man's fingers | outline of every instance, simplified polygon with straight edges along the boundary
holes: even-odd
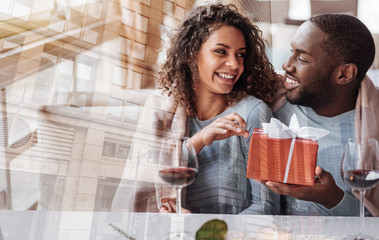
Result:
[[[288,194],[290,191],[290,186],[287,184],[276,182],[271,181],[267,181],[266,183],[266,187],[267,186],[271,189],[277,193],[285,195],[289,195]]]
[[[323,174],[323,170],[320,166],[316,166],[315,173],[318,177],[319,176],[322,174]]]
[[[316,175],[319,180],[319,182],[327,182],[331,179],[329,178],[333,178],[330,173],[324,170],[319,166],[317,166],[315,172]]]
[[[280,188],[282,189],[286,187],[287,185],[288,187],[288,184],[282,183],[271,181],[267,181],[266,184],[267,186],[275,188]]]
[[[304,191],[306,187],[301,185],[292,184],[282,183],[271,181],[267,181],[266,184],[270,189],[279,194],[292,196],[296,196],[299,192]]]

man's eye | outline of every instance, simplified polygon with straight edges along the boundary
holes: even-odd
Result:
[[[307,63],[308,61],[300,57],[298,58],[299,60],[300,61],[304,63]]]

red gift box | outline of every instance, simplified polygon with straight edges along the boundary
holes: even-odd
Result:
[[[255,129],[251,138],[249,152],[247,168],[247,177],[262,180],[267,180],[279,182],[285,182],[285,178],[288,158],[290,152],[292,139],[286,139],[270,138],[267,134],[263,134],[261,129]],[[288,170],[288,177],[286,183],[312,186],[314,184],[315,174],[315,170],[317,159],[318,143],[309,139],[296,138],[294,144],[292,156]]]

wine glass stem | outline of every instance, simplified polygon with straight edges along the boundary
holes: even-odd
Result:
[[[365,209],[364,200],[365,192],[367,191],[363,190],[361,190],[359,191],[360,197],[360,216],[361,230],[361,234],[363,235],[365,231],[364,221]]]
[[[182,188],[180,187],[178,187],[177,190],[176,206],[176,210],[177,214],[181,214],[181,194]]]

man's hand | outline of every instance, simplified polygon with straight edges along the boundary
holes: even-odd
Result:
[[[332,176],[329,172],[325,171],[318,165],[315,172],[317,177],[313,186],[308,186],[289,184],[281,183],[270,181],[265,182],[266,186],[267,186],[275,192],[279,194],[290,196],[302,200],[315,202],[320,204],[329,209],[337,205],[342,199],[344,194],[343,190],[338,187],[335,182]]]

